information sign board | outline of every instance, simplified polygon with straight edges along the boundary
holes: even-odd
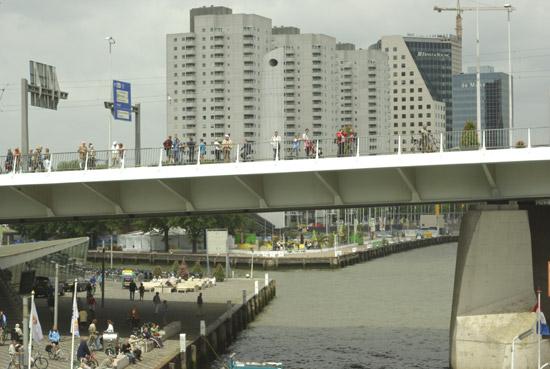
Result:
[[[131,121],[132,112],[131,97],[131,87],[130,83],[121,81],[113,80],[113,98],[114,104],[113,111],[114,119],[120,120]]]

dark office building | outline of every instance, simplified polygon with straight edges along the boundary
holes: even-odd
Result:
[[[434,37],[404,37],[404,41],[410,52],[433,98],[438,101],[444,102],[446,106],[446,131],[451,131],[453,119],[452,76],[461,72],[461,45],[459,40],[454,36],[438,36]]]
[[[507,73],[494,72],[494,69],[490,67],[483,67],[480,74],[481,84],[481,129],[498,130],[509,127],[509,77]],[[470,69],[468,73],[453,76],[453,131],[462,131],[466,122],[470,121],[475,123],[477,121],[476,82],[476,75],[475,70]],[[507,143],[504,142],[491,142],[495,140],[501,141],[507,137],[507,133],[493,131],[488,133],[487,142],[488,147]]]

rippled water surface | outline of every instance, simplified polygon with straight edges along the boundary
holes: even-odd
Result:
[[[448,338],[455,260],[456,244],[447,244],[407,252],[338,270],[320,270],[271,272],[270,276],[277,280],[277,297],[231,348],[239,360],[279,361],[284,363],[285,368],[319,369],[350,368],[448,368]],[[215,363],[213,368],[219,368],[221,363]]]

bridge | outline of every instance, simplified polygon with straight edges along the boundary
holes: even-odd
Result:
[[[527,131],[526,144],[509,145],[511,132],[503,132],[504,140],[487,141],[488,132],[478,132],[482,145],[453,146],[442,136],[434,147],[430,145],[419,152],[405,152],[400,149],[375,153],[363,150],[357,141],[338,154],[326,149],[321,157],[318,150],[309,158],[286,156],[286,151],[273,150],[269,145],[260,158],[241,160],[238,146],[226,159],[226,163],[212,162],[200,157],[181,163],[161,149],[146,149],[113,157],[113,152],[98,152],[94,162],[74,154],[53,154],[42,168],[34,162],[13,161],[14,169],[0,176],[0,222],[20,222],[44,220],[189,214],[216,212],[248,212],[299,209],[368,206],[419,203],[485,201],[495,204],[519,201],[519,205],[489,205],[466,214],[462,222],[458,246],[450,332],[450,363],[452,368],[510,368],[512,341],[522,340],[515,353],[516,368],[536,367],[537,336],[532,329],[537,315],[529,312],[535,301],[534,288],[542,287],[542,309],[550,316],[549,280],[550,206],[535,206],[534,199],[550,198],[550,135],[544,134],[537,133],[535,146],[531,130]],[[550,361],[550,345],[545,341],[542,351],[542,362]],[[65,163],[52,166],[53,161]]]
[[[313,156],[309,158],[282,157],[263,156],[265,160],[243,161],[234,155],[229,163],[210,163],[198,158],[180,165],[171,163],[162,149],[144,149],[139,152],[128,151],[116,166],[98,165],[100,156],[109,164],[111,151],[94,153],[94,165],[89,164],[88,158],[79,166],[77,153],[59,154],[67,165],[40,170],[30,171],[31,163],[25,168],[23,158],[18,169],[0,175],[0,222],[10,222],[52,219],[80,219],[104,217],[124,217],[231,212],[281,211],[291,209],[349,207],[421,203],[518,200],[550,197],[550,136],[543,140],[539,137],[537,146],[532,146],[529,137],[525,146],[472,146],[450,149],[441,143],[435,152],[414,153],[397,151],[374,155],[366,149],[363,153],[358,143],[349,156]],[[51,154],[52,162],[58,154]],[[232,150],[239,153],[238,147]]]

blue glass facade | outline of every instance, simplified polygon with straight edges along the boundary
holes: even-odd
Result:
[[[453,62],[453,47],[451,39],[435,38],[427,38],[405,37],[405,42],[433,98],[438,101],[444,102],[446,106],[446,130],[450,131],[452,127],[452,116],[453,112],[452,103],[452,84]]]
[[[509,93],[508,74],[497,72],[491,73],[481,73],[481,129],[500,129],[508,127],[509,117]],[[452,81],[453,111],[453,118],[452,127],[453,131],[462,131],[466,122],[469,121],[476,122],[476,73],[454,75]]]

